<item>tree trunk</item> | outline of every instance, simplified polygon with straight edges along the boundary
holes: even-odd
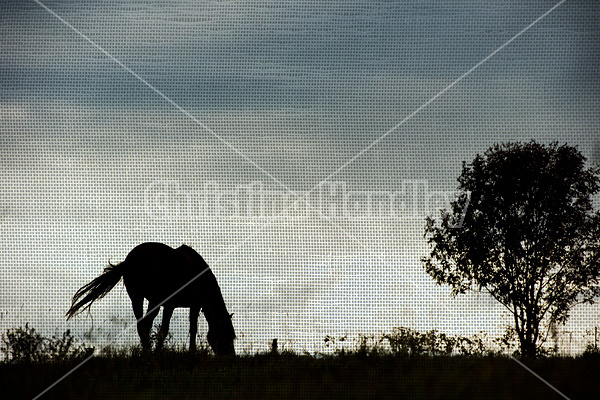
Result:
[[[525,319],[521,327],[524,330],[520,336],[521,354],[523,358],[535,358],[537,354],[537,330],[539,323],[535,317],[534,306],[528,303],[525,308]]]
[[[534,335],[533,323],[526,319],[517,318],[515,313],[515,329],[519,338],[521,357],[526,358],[535,358],[537,354],[537,345],[536,347],[537,338],[535,334]]]
[[[535,358],[537,354],[537,347],[531,332],[527,332],[524,336],[523,340],[520,341],[521,353],[522,358]]]

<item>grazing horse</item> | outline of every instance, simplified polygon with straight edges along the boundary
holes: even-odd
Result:
[[[203,258],[189,246],[183,245],[176,249],[161,243],[143,243],[134,248],[127,256],[124,261],[115,265],[109,263],[102,274],[76,292],[73,298],[71,307],[67,313],[67,320],[82,311],[89,308],[95,301],[103,297],[122,279],[132,303],[134,313],[137,320],[137,328],[144,351],[150,349],[150,333],[153,321],[157,315],[161,306],[163,307],[163,320],[157,336],[157,349],[161,348],[168,333],[170,321],[174,308],[183,307],[190,309],[190,351],[195,351],[196,345],[197,324],[200,311],[203,312],[209,326],[207,337],[208,343],[217,355],[234,354],[234,344],[235,334],[231,319],[232,314],[228,313],[219,287],[215,277]],[[145,298],[149,303],[147,313],[143,316],[143,304]]]

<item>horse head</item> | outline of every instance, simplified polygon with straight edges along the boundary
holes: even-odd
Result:
[[[209,324],[209,330],[207,334],[207,339],[209,344],[217,356],[218,355],[235,355],[234,340],[236,337],[232,322],[232,318],[233,314],[225,314],[223,317],[216,320]]]

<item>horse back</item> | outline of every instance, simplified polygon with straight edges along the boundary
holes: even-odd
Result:
[[[159,302],[177,292],[170,301],[175,307],[189,307],[199,302],[207,279],[214,276],[200,255],[189,247],[184,245],[177,249],[161,243],[148,242],[136,246],[128,255],[124,261],[125,265],[123,278],[127,290],[130,296],[142,296],[150,301]]]

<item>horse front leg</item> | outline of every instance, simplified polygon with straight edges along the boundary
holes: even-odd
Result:
[[[190,322],[190,344],[189,348],[190,352],[196,352],[196,345],[197,327],[200,310],[200,307],[190,307],[190,314],[189,318]]]
[[[157,340],[156,350],[161,350],[163,346],[165,338],[168,335],[170,322],[174,309],[173,307],[169,307],[165,306],[163,309],[163,313],[161,326],[158,333]]]

